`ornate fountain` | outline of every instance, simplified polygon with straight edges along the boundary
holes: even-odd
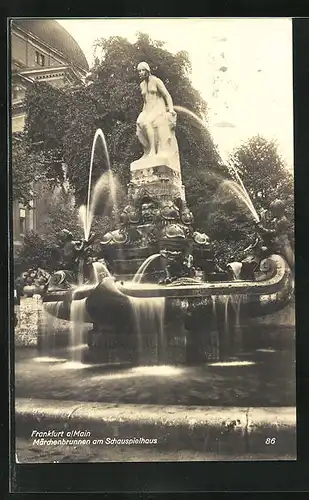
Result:
[[[171,97],[161,80],[151,74],[148,63],[142,63],[137,67],[141,78],[141,91],[144,101],[144,107],[137,121],[137,135],[144,149],[143,156],[131,164],[128,191],[128,204],[121,215],[119,227],[99,237],[100,250],[95,256],[92,250],[93,235],[83,241],[73,242],[72,235],[64,234],[64,258],[62,268],[51,276],[43,298],[47,312],[64,320],[72,320],[72,310],[78,303],[82,312],[82,322],[92,324],[87,340],[90,352],[102,361],[126,361],[141,364],[203,362],[207,360],[226,358],[240,351],[242,340],[239,335],[240,317],[264,315],[284,307],[293,294],[293,277],[292,266],[278,242],[282,225],[277,221],[282,219],[284,210],[276,214],[274,228],[265,227],[256,220],[257,237],[240,264],[238,276],[233,271],[233,266],[227,266],[223,269],[217,264],[209,237],[195,229],[193,215],[186,203],[185,189],[182,180],[178,147],[175,134],[176,116]],[[66,263],[74,261],[73,273],[66,270]]]

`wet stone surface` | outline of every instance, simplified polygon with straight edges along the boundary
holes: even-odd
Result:
[[[210,363],[197,366],[155,366],[139,367],[97,364],[79,364],[67,362],[68,351],[58,348],[48,358],[40,357],[37,350],[30,349],[17,349],[15,357],[16,366],[15,371],[16,382],[15,387],[15,398],[31,398],[116,403],[176,405],[231,406],[292,406],[296,404],[295,385],[295,362],[293,352],[289,350],[278,351],[274,349],[266,348],[243,355],[226,363]]]

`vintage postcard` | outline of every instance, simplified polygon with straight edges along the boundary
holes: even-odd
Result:
[[[12,242],[13,249],[14,327],[11,333],[14,346],[14,455],[17,463],[217,461],[296,460],[296,403],[294,285],[294,178],[293,139],[292,20],[283,18],[91,19],[14,18],[9,21],[11,114]]]

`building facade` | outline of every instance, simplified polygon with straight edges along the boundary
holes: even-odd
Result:
[[[13,19],[11,24],[11,118],[12,134],[18,135],[24,128],[26,115],[25,104],[25,98],[27,90],[33,83],[45,82],[57,88],[69,85],[73,86],[81,83],[89,71],[89,67],[85,55],[75,40],[57,21],[50,19]],[[27,231],[36,229],[38,219],[44,203],[37,199],[33,199],[30,208],[25,207],[17,201],[13,201],[13,236],[14,248],[22,245],[24,236]]]

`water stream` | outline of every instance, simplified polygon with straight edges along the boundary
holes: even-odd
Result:
[[[235,353],[240,353],[243,349],[243,340],[242,336],[243,334],[241,325],[240,320],[240,313],[242,300],[242,296],[240,295],[235,295],[231,297],[231,303],[234,310],[235,316],[234,330],[233,341],[233,349]]]
[[[258,223],[260,219],[258,214],[247,192],[244,188],[242,188],[235,182],[230,180],[226,180],[221,183],[220,188],[228,188],[237,198],[240,201],[244,204],[249,211],[253,218]]]
[[[210,335],[210,341],[212,353],[212,358],[216,360],[220,359],[219,358],[220,350],[220,345],[219,330],[218,326],[217,307],[217,298],[216,294],[211,296],[212,304],[212,308],[213,320],[212,329]]]
[[[106,176],[102,175],[98,181],[94,189],[94,194],[92,200],[91,198],[92,178],[94,157],[97,140],[100,138],[103,146],[107,168],[107,175],[111,198],[114,210],[117,214],[116,184],[112,173],[109,155],[106,140],[103,132],[99,127],[95,133],[92,145],[90,162],[88,186],[86,210],[84,212],[85,216],[84,223],[84,232],[86,241],[89,239],[92,221],[97,199],[102,187],[106,187]]]
[[[79,218],[82,224],[85,240],[88,241],[90,235],[93,218],[98,202],[101,198],[102,192],[107,191],[115,214],[118,215],[117,192],[117,184],[112,172],[106,139],[102,129],[98,128],[96,131],[93,140],[91,151],[88,185],[86,205],[81,205],[79,209]],[[100,139],[103,147],[107,170],[106,172],[102,173],[92,190],[92,183],[94,158],[97,142],[100,137]],[[91,197],[91,191],[93,191],[93,195]]]
[[[61,302],[52,303],[52,307],[49,307],[50,311],[49,314],[48,307],[43,310],[43,334],[41,338],[40,355],[45,357],[50,355],[51,350],[55,349],[56,332],[59,313],[60,305],[61,307]],[[47,305],[50,306],[50,304]]]
[[[70,361],[77,363],[82,363],[82,351],[80,347],[84,344],[84,335],[87,329],[87,324],[85,323],[86,315],[86,309],[85,305],[86,301],[86,298],[80,299],[75,298],[76,294],[81,291],[84,290],[84,286],[80,286],[75,289],[72,294],[72,299],[70,307],[70,342],[69,357]]]
[[[253,217],[258,223],[259,217],[254,207],[250,197],[238,172],[237,168],[231,162],[229,165],[229,170],[233,172],[234,177],[236,178],[236,182],[229,180],[224,181],[223,180],[224,184],[229,183],[230,188],[245,204],[249,210]],[[174,109],[191,117],[208,132],[207,124],[197,115],[193,112],[184,107],[180,106],[174,106]]]
[[[137,271],[134,277],[133,278],[132,282],[137,284],[140,283],[148,267],[153,261],[159,257],[160,257],[160,254],[153,254],[146,259]]]
[[[164,329],[165,305],[165,297],[153,298],[143,298],[129,297],[130,303],[132,308],[138,343],[138,347],[139,361],[146,363],[156,364],[156,360],[163,361],[163,357],[166,351],[166,341]]]
[[[93,275],[93,280],[94,284],[96,284],[100,282],[104,277],[107,277],[112,278],[112,276],[106,265],[105,265],[101,262],[94,262],[92,263]]]

